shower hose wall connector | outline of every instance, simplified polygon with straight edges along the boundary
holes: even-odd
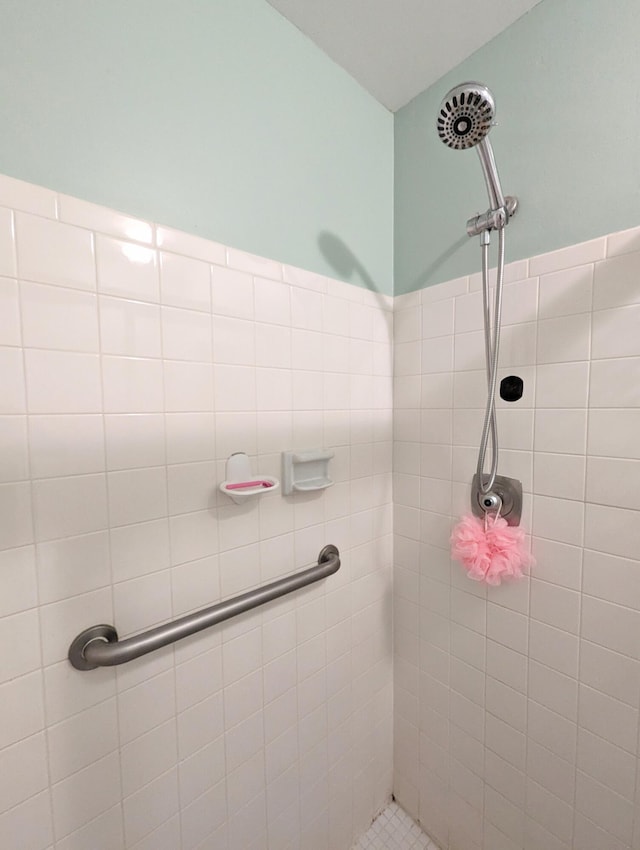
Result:
[[[473,477],[471,488],[471,508],[473,515],[481,519],[488,514],[498,514],[511,526],[516,526],[520,524],[522,512],[522,483],[518,480],[497,474],[490,492],[484,494],[480,486],[480,478],[477,472]],[[485,481],[489,476],[484,476]]]

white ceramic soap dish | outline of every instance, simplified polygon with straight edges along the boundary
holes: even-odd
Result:
[[[334,456],[333,452],[319,449],[292,452],[292,451],[283,452],[283,495],[288,495],[294,491],[306,492],[325,489],[334,483],[330,478],[328,472],[329,461]]]
[[[245,452],[236,452],[229,457],[226,464],[226,480],[220,484],[219,489],[237,504],[242,504],[251,499],[277,491],[281,487],[278,479],[271,476],[253,476],[249,459]]]

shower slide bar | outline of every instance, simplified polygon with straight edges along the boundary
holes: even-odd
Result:
[[[339,551],[334,545],[328,544],[320,551],[317,564],[307,569],[163,625],[156,627],[136,636],[120,641],[116,630],[112,625],[96,625],[81,632],[70,645],[68,657],[73,667],[79,670],[89,670],[104,666],[116,666],[127,662],[177,641],[327,577],[337,572],[340,567]]]

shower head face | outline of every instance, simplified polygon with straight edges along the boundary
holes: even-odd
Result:
[[[495,114],[495,104],[492,94],[486,86],[473,82],[467,82],[453,88],[445,97],[438,112],[437,127],[439,138],[449,147],[458,150],[468,149],[477,145],[489,134]]]

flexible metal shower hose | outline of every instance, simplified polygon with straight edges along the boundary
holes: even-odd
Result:
[[[489,266],[488,253],[490,237],[487,230],[481,236],[485,352],[487,377],[487,403],[478,457],[477,470],[480,491],[483,496],[490,493],[494,485],[497,472],[499,451],[495,401],[498,366],[502,305],[502,294],[504,271],[504,228],[499,228],[498,233],[498,260],[494,304],[493,324],[489,299]],[[485,481],[484,468],[489,436],[491,440],[491,460],[490,471]]]

